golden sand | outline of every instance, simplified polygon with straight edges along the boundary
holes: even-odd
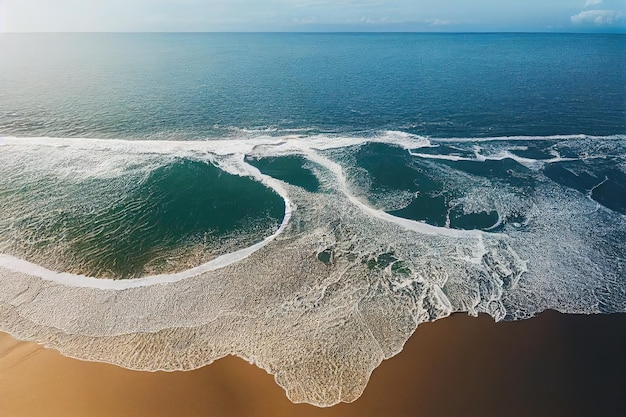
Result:
[[[151,373],[132,371],[108,364],[77,361],[32,343],[20,342],[0,332],[0,417],[167,416],[299,416],[399,416],[559,416],[616,415],[626,406],[626,334],[626,315],[596,316],[564,316],[552,311],[531,320],[509,323],[495,323],[488,317],[473,318],[460,314],[429,324],[421,325],[400,354],[384,363],[375,371],[363,396],[355,402],[324,409],[302,404],[292,404],[270,375],[238,358],[227,357],[196,371],[166,373],[162,372]]]

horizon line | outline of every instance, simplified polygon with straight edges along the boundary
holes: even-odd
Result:
[[[0,31],[0,35],[7,34],[609,34],[626,35],[626,28],[618,30],[603,31],[595,30],[581,30],[577,31],[565,30],[506,30],[470,30],[448,31],[389,30],[385,31],[349,30],[288,30],[228,31],[215,30],[199,31],[192,30],[188,31],[82,31]]]

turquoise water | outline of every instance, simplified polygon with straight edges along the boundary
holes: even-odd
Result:
[[[626,305],[624,268],[626,255],[626,125],[625,66],[626,36],[620,35],[468,34],[92,34],[0,35],[0,140],[1,252],[57,270],[105,278],[130,278],[181,271],[258,242],[277,231],[288,207],[273,180],[278,180],[290,195],[325,196],[344,186],[365,204],[397,217],[441,228],[509,236],[520,245],[519,256],[532,265],[531,253],[524,254],[524,242],[547,238],[565,222],[575,248],[584,247],[586,259],[620,289],[609,297],[599,296],[600,309],[620,310]],[[323,248],[313,255],[330,269],[337,254],[333,248]],[[380,236],[381,244],[394,246],[392,235]],[[381,257],[381,253],[365,255],[364,265]],[[336,164],[346,176],[342,180],[328,163]],[[593,210],[593,231],[583,226]],[[556,240],[544,242],[547,252],[559,245]],[[584,279],[586,265],[572,280]],[[313,233],[304,221],[298,230]],[[392,272],[409,270],[399,263]],[[176,147],[181,143],[195,143],[191,148]],[[325,210],[299,205],[300,210]]]
[[[5,209],[0,224],[4,231],[2,242],[3,250],[46,264],[57,270],[88,274],[99,277],[130,278],[148,274],[171,272],[200,264],[240,246],[246,246],[262,239],[268,231],[277,228],[284,214],[284,204],[281,198],[256,181],[227,173],[204,161],[165,158],[150,168],[137,164],[141,169],[128,169],[121,177],[97,176],[78,178],[74,175],[60,175],[49,170],[30,172],[26,179],[21,166],[5,167],[8,172],[0,183],[0,191]]]
[[[250,158],[245,161],[258,168],[262,173],[281,180],[293,185],[301,187],[310,192],[318,192],[320,185],[318,178],[314,175],[312,171],[306,168],[306,159],[300,156],[294,155],[289,156],[262,158]]]

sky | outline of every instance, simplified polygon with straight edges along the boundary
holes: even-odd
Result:
[[[0,32],[115,32],[262,31],[437,31],[453,32],[464,31],[507,31],[626,32],[626,0],[381,0],[114,0],[0,0]]]

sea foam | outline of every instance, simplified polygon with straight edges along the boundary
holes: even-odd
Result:
[[[528,318],[547,308],[572,313],[626,312],[626,216],[599,204],[584,193],[547,179],[535,162],[527,164],[507,157],[510,147],[506,141],[480,153],[496,164],[513,160],[503,175],[457,164],[483,161],[435,160],[418,149],[450,141],[391,132],[365,137],[296,136],[259,136],[253,139],[192,142],[169,142],[44,138],[7,138],[0,159],[7,168],[17,159],[46,174],[123,180],[131,172],[153,169],[154,156],[208,161],[231,174],[250,177],[275,191],[285,201],[285,215],[278,229],[258,243],[177,273],[114,281],[55,271],[7,254],[0,255],[0,328],[19,338],[45,344],[71,357],[112,363],[139,370],[173,370],[198,368],[228,354],[238,355],[272,373],[293,401],[325,406],[352,401],[359,397],[373,369],[383,360],[396,355],[419,324],[460,312],[490,314],[495,320]],[[354,168],[354,155],[373,141],[401,156],[410,167],[441,179],[441,193],[450,195],[448,215],[456,206],[469,213],[492,210],[498,213],[497,224],[487,230],[440,227],[431,221],[398,217],[372,204],[377,178],[365,168]],[[278,157],[296,154],[306,159],[321,188],[315,193],[272,177],[247,163],[245,157]],[[50,160],[50,146],[64,162]],[[546,137],[561,144],[572,137]],[[457,141],[474,146],[475,139]],[[560,163],[557,158],[536,163]]]

